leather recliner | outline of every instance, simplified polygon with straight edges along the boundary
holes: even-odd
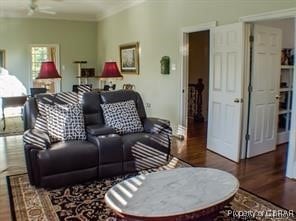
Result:
[[[171,136],[172,131],[168,121],[155,118],[148,118],[141,97],[137,92],[129,90],[118,90],[120,91],[89,92],[85,93],[82,98],[82,103],[87,139],[86,141],[80,141],[74,140],[54,143],[46,142],[46,148],[41,148],[31,143],[24,144],[26,162],[30,183],[38,187],[43,187],[54,188],[95,179],[123,174],[159,166],[166,163],[170,152]],[[140,118],[144,128],[144,132],[130,134],[120,135],[116,133],[114,129],[105,125],[102,110],[99,104],[126,101],[129,100],[134,100]],[[26,103],[24,107],[24,119],[25,133],[34,133],[48,140],[48,134],[34,129],[35,122],[39,112],[35,98],[30,98]]]

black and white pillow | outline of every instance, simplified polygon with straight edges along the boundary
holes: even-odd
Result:
[[[46,110],[46,105],[51,105],[53,104],[54,96],[53,94],[46,94],[41,96],[37,95],[36,98],[37,105],[39,112],[39,113],[37,117],[35,122],[34,129],[41,130],[39,131],[47,132],[47,127]]]
[[[34,129],[36,129],[43,132],[47,132],[48,130],[47,125],[47,121],[46,116],[44,116],[40,114],[39,114],[36,119],[34,127]]]
[[[46,103],[45,107],[46,113],[45,117],[46,115],[47,126],[48,132],[51,142],[55,142],[60,141],[62,140],[63,128],[63,119],[60,119],[61,112],[57,105],[47,105]]]
[[[53,105],[54,103],[55,95],[53,94],[41,94],[43,95],[37,94],[36,96],[36,100],[39,112],[40,115],[46,117],[46,105]]]
[[[143,126],[142,124],[136,108],[135,102],[132,100],[128,100],[130,101],[121,102],[106,104],[101,104],[106,125],[107,125],[115,129],[117,133],[122,134],[134,133],[143,131]]]
[[[50,144],[50,140],[49,136],[45,133],[43,133],[35,129],[30,129],[26,131],[25,131],[23,135],[23,139],[24,143],[32,145],[39,148],[44,149],[48,148]]]
[[[65,128],[63,132],[63,140],[86,140],[86,136],[84,119],[82,105],[80,104],[74,104],[72,105],[67,105],[67,107],[65,111],[64,124]]]
[[[36,96],[37,106],[38,106],[39,114],[42,116],[46,116],[46,105],[65,104],[76,104],[78,101],[78,97],[77,93],[73,92],[59,92],[61,93],[53,94],[41,94]]]
[[[78,102],[78,98],[77,93],[73,92],[59,92],[61,93],[57,93],[55,97],[54,104],[76,104]]]
[[[72,92],[60,92],[62,93],[52,94],[41,94],[36,96],[36,99],[39,112],[38,116],[37,116],[34,128],[41,131],[47,132],[48,129],[47,124],[47,114],[46,109],[48,105],[52,106],[56,104],[76,104],[78,101],[78,97],[76,93]],[[52,137],[52,141],[56,141],[60,139],[54,139],[54,137]]]
[[[49,136],[50,136],[52,141],[80,140],[85,140],[86,138],[85,128],[82,107],[80,104],[71,104],[61,105],[58,104],[54,105],[47,105],[47,124]]]

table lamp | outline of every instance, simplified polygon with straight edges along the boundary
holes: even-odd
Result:
[[[103,71],[101,75],[101,76],[98,77],[102,80],[110,80],[109,83],[109,85],[107,84],[104,85],[104,90],[110,90],[111,87],[114,91],[116,87],[116,86],[114,83],[113,85],[111,79],[122,79],[123,77],[120,72],[116,63],[117,62],[111,61],[108,62],[105,62]]]
[[[40,71],[36,80],[44,80],[45,82],[45,86],[48,91],[50,84],[53,82],[50,80],[58,79],[62,78],[61,77],[58,72],[56,68],[55,63],[52,61],[44,61],[46,62],[42,62],[41,66]]]

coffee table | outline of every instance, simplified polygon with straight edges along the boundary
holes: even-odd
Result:
[[[144,175],[139,175],[120,182],[107,191],[105,198],[106,203],[118,216],[127,220],[190,220],[208,216],[209,214],[213,214],[221,209],[232,200],[239,187],[239,182],[234,176],[226,172],[217,169],[192,167],[180,168],[151,173]]]

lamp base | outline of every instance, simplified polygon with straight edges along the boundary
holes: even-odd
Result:
[[[115,90],[116,86],[116,84],[112,84],[114,85],[109,86],[111,85],[104,85],[104,86],[103,90],[105,91],[109,91],[112,90],[110,89]]]

